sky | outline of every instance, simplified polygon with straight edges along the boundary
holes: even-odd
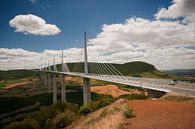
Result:
[[[0,70],[27,68],[38,68],[46,64],[52,64],[52,58],[55,57],[58,64],[60,62],[61,50],[63,50],[66,62],[74,62],[83,61],[83,43],[84,39],[83,32],[86,31],[88,40],[88,60],[95,62],[105,62],[122,63],[134,61],[142,61],[150,63],[154,65],[159,69],[163,70],[172,69],[188,69],[195,68],[195,0],[146,0],[114,0],[35,0],[0,0]]]

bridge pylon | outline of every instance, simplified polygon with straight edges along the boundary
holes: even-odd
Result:
[[[64,81],[65,75],[61,75],[61,80],[62,78],[61,83],[61,97],[62,101],[66,102],[66,93],[65,80]],[[64,66],[63,53],[63,49],[62,51],[62,72],[65,72]]]
[[[54,105],[57,101],[57,92],[56,79],[56,75],[57,74],[53,73],[53,103]],[[56,70],[55,67],[56,69],[55,62],[55,58],[53,58],[53,68],[55,72]]]
[[[91,99],[90,84],[90,79],[89,78],[85,78],[84,76],[83,81],[83,85],[84,83],[83,90],[83,102],[86,103],[90,101]],[[86,32],[84,32],[84,72],[87,76],[88,72],[88,67],[87,52],[87,43]]]

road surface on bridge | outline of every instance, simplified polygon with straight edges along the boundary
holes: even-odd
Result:
[[[159,79],[143,78],[124,76],[106,75],[90,74],[86,74],[77,72],[69,72],[51,71],[42,71],[44,72],[53,73],[63,75],[68,75],[77,76],[85,78],[95,79],[99,80],[106,81],[114,83],[122,84],[131,86],[138,87],[146,89],[154,90],[158,91],[169,92],[175,93],[192,97],[195,97],[195,84],[193,83],[182,83],[184,84],[178,83],[172,83],[173,81],[169,79]]]

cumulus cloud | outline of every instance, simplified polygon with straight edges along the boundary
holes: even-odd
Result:
[[[185,21],[186,20],[187,20],[191,22],[195,22],[195,1],[193,0],[173,0],[172,5],[167,8],[168,9],[164,8],[161,8],[158,13],[155,14],[156,18],[159,19],[163,18],[174,19],[181,17],[186,17]]]
[[[26,14],[28,15],[18,15],[16,16],[11,20],[9,22],[10,27],[12,27],[16,29],[15,32],[21,32],[25,34],[29,34],[38,35],[46,36],[55,35],[61,32],[61,30],[55,25],[51,24],[47,24],[45,20],[40,17],[30,14]]]
[[[97,61],[102,62],[106,62],[123,63],[133,61],[144,61],[155,65],[159,69],[190,68],[194,68],[195,64],[195,30],[193,25],[195,22],[192,17],[193,8],[189,4],[189,0],[174,0],[172,5],[170,5],[167,9],[163,8],[155,15],[157,19],[153,20],[150,20],[142,18],[131,18],[127,19],[124,23],[102,25],[100,33],[94,38],[88,40],[88,60],[92,62]],[[35,52],[31,52],[21,49],[5,49],[1,48],[0,51],[0,69],[8,67],[7,69],[22,68],[20,67],[31,68],[39,68],[47,59],[52,64],[52,58],[56,56],[56,62],[59,63],[61,62],[60,55],[61,57],[61,50],[46,50],[40,53]],[[68,62],[76,62],[83,61],[83,48],[70,48],[65,50],[64,49],[65,61]],[[184,17],[184,20],[177,19],[180,16]],[[176,20],[165,20],[173,17]],[[186,20],[185,25],[183,21]],[[164,10],[163,14],[161,10]],[[166,18],[165,19],[161,20],[162,18]]]

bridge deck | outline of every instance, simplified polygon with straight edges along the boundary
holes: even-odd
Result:
[[[94,79],[111,82],[121,84],[137,87],[139,87],[147,89],[161,91],[166,92],[170,92],[177,93],[193,97],[195,97],[195,85],[187,86],[188,85],[174,84],[174,85],[170,83],[169,84],[170,80],[162,79],[152,79],[146,78],[128,77],[122,77],[122,75],[119,79],[119,76],[109,75],[103,75],[99,76],[98,74],[87,74],[87,75],[83,73],[73,72],[69,72],[51,71],[43,71],[41,72],[53,73],[63,75],[69,75],[83,77],[87,78]]]

